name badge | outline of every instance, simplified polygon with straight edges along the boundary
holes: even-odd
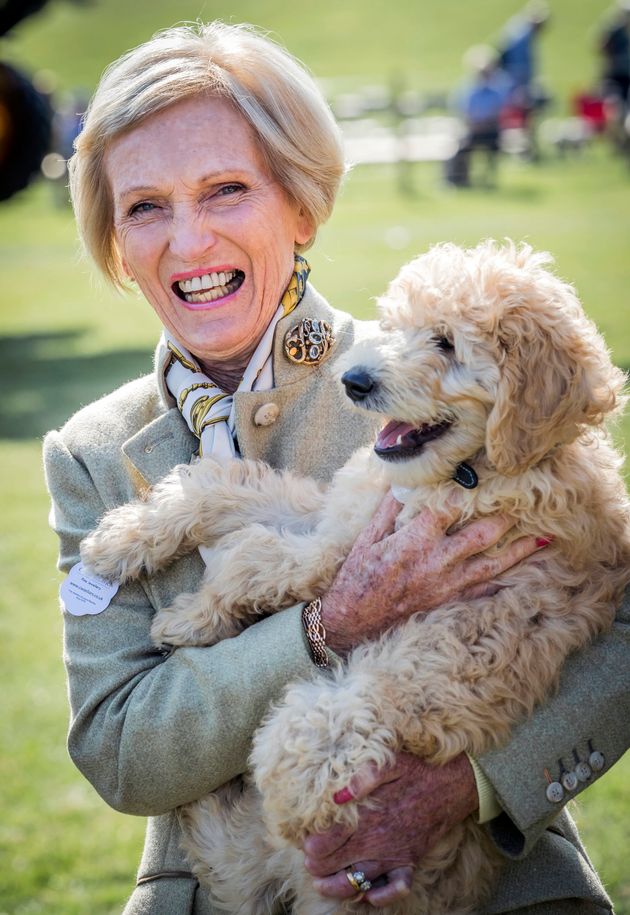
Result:
[[[85,573],[83,564],[80,562],[74,565],[60,588],[60,597],[65,610],[72,615],[78,616],[99,614],[107,608],[119,588],[119,584],[109,582],[97,576],[89,576]]]

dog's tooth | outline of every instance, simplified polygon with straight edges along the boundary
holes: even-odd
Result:
[[[402,444],[402,434],[399,434],[396,440],[396,444],[397,446],[401,446]]]

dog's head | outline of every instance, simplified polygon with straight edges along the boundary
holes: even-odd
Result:
[[[392,481],[412,486],[449,479],[459,463],[473,461],[484,448],[488,460],[501,474],[514,475],[539,462],[555,446],[573,441],[586,426],[598,426],[622,399],[624,374],[612,365],[605,345],[592,322],[586,318],[573,289],[548,270],[549,255],[534,253],[528,245],[499,244],[489,241],[467,251],[450,244],[439,245],[404,266],[380,301],[382,335],[374,341],[358,344],[344,357],[341,373],[347,394],[361,407],[384,414],[389,419],[378,439],[374,450],[387,464]]]

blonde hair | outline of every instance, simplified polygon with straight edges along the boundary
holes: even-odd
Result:
[[[113,284],[123,285],[123,271],[113,232],[113,202],[104,167],[105,151],[114,138],[138,125],[143,119],[181,100],[205,94],[230,100],[254,130],[269,172],[314,225],[313,238],[299,249],[307,248],[314,240],[315,230],[329,217],[344,171],[341,135],[331,112],[316,83],[300,62],[253,26],[215,23],[181,26],[159,32],[152,39],[122,56],[107,68],[92,99],[69,166],[71,196],[84,247]]]

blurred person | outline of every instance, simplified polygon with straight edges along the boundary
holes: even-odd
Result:
[[[533,159],[538,158],[535,124],[536,115],[545,107],[549,100],[539,81],[537,47],[540,34],[549,21],[549,11],[547,5],[541,0],[532,0],[522,11],[511,19],[504,28],[499,43],[499,64],[510,80],[510,112],[504,111],[506,126],[521,127],[528,133],[528,156]]]
[[[602,81],[602,91],[606,116],[606,129],[615,149],[623,154],[630,155],[630,0],[620,0],[609,15],[600,35],[599,48],[603,60]]]
[[[599,46],[603,61],[602,82],[604,96],[614,95],[626,107],[630,90],[630,0],[620,0],[609,16],[601,32]]]
[[[81,410],[44,442],[47,480],[52,497],[51,521],[60,539],[59,567],[70,574],[63,586],[64,647],[71,711],[69,751],[76,764],[112,808],[150,819],[136,887],[124,913],[208,914],[216,911],[182,853],[177,809],[245,772],[253,732],[289,680],[311,676],[314,660],[311,628],[304,623],[303,604],[288,608],[211,647],[159,651],[149,638],[153,615],[182,591],[197,588],[205,564],[199,551],[182,557],[166,571],[112,590],[81,576],[78,547],[105,511],[139,496],[174,468],[203,454],[255,458],[325,480],[376,433],[371,418],[351,409],[327,363],[368,332],[368,327],[331,307],[312,287],[303,255],[332,209],[344,169],[339,131],[321,94],[306,71],[284,50],[249,27],[216,24],[168,29],[108,67],[89,107],[70,167],[72,199],[84,244],[106,277],[119,287],[134,281],[164,326],[153,371]],[[508,744],[475,761],[464,753],[440,768],[400,753],[393,768],[374,773],[369,783],[349,785],[339,802],[370,793],[375,803],[359,809],[357,830],[310,836],[305,843],[305,866],[328,898],[347,899],[351,870],[362,867],[370,877],[364,903],[379,908],[405,896],[413,867],[447,830],[471,815],[488,824],[488,835],[509,860],[485,915],[509,911],[530,915],[612,912],[612,907],[562,806],[585,785],[562,788],[557,760],[588,752],[588,781],[610,766],[628,746],[628,710],[618,696],[627,694],[628,607],[624,604],[612,633],[568,662],[559,693],[516,730]],[[488,584],[489,579],[546,544],[529,537],[518,540],[489,565],[474,558],[506,532],[506,519],[486,518],[447,536],[450,518],[424,516],[389,537],[398,508],[388,496],[318,608],[329,659],[398,619]],[[329,354],[317,344],[311,364],[290,358],[284,339],[315,320],[329,324]],[[418,560],[404,570],[408,587],[402,604],[393,583],[400,581],[402,556],[412,548]]]
[[[471,48],[464,57],[464,62],[472,72],[472,76],[455,91],[451,102],[452,106],[463,120],[466,130],[455,155],[446,165],[446,180],[452,185],[465,187],[470,185],[471,156],[475,149],[485,153],[486,169],[482,180],[486,187],[494,186],[496,178],[496,167],[500,149],[501,115],[510,93],[510,81],[499,65],[497,53],[489,46],[482,45]]]

